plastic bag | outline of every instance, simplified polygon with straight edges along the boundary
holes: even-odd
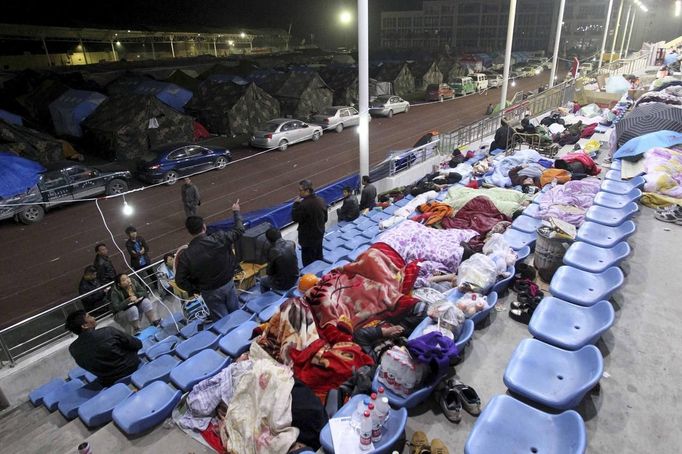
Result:
[[[486,293],[495,284],[497,277],[497,269],[494,262],[487,256],[483,254],[476,253],[460,265],[458,273],[458,281],[460,285],[460,289],[464,291],[473,290],[477,291],[481,293]]]
[[[455,339],[459,337],[466,317],[462,310],[458,308],[454,302],[447,301],[443,301],[432,305],[427,309],[427,314],[432,320],[436,321],[436,326],[444,330],[448,330]],[[440,330],[444,335],[448,335],[441,330]],[[425,330],[424,335],[428,332]]]
[[[393,346],[382,355],[379,368],[378,379],[384,386],[395,393],[404,397],[412,393],[422,382],[425,372],[426,366],[418,363],[414,360],[406,349],[397,346]]]
[[[498,233],[494,233],[485,243],[482,249],[483,254],[489,255],[493,253],[498,251],[506,253],[510,248],[508,243],[502,234]]]
[[[591,139],[583,146],[583,150],[587,153],[593,153],[599,150],[601,146],[599,141],[595,139]]]
[[[466,318],[470,318],[477,313],[482,311],[488,308],[487,297],[478,293],[467,293],[461,298],[457,302],[457,306],[463,313]]]
[[[432,288],[426,287],[421,287],[423,288],[415,289],[411,294],[416,298],[431,305],[444,301],[447,299],[445,295],[437,290]]]
[[[611,93],[622,94],[626,93],[630,89],[630,84],[624,77],[619,75],[620,76],[612,76],[608,78],[605,85],[605,89],[607,93]]]
[[[590,118],[597,116],[601,114],[601,109],[597,104],[593,103],[587,105],[582,107],[579,111],[578,114],[579,115]]]
[[[516,262],[518,256],[508,244],[501,233],[495,233],[487,240],[483,247],[482,252],[488,256],[495,264],[498,276],[506,274],[508,268]]]

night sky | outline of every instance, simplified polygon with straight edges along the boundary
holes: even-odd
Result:
[[[93,27],[134,28],[138,26],[170,26],[247,27],[251,28],[270,27],[285,29],[292,23],[292,34],[296,37],[310,39],[311,32],[319,45],[328,46],[341,44],[349,32],[341,27],[336,20],[341,9],[355,10],[357,2],[350,0],[195,0],[163,0],[123,1],[109,0],[82,2],[54,2],[20,1],[4,2],[0,22],[77,27]],[[370,14],[370,24],[373,39],[377,37],[381,10],[421,9],[421,0],[369,0]]]

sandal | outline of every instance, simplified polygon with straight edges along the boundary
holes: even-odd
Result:
[[[447,389],[455,392],[458,396],[462,406],[465,410],[473,416],[478,416],[480,413],[480,399],[476,391],[456,378],[452,378],[447,381]]]

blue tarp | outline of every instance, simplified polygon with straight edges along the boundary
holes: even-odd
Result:
[[[23,118],[20,116],[4,110],[0,109],[0,118],[8,123],[20,126],[23,126]]]
[[[620,159],[637,158],[652,148],[657,147],[669,147],[675,145],[682,144],[682,133],[666,130],[643,135],[629,140],[622,146],[618,149],[614,155],[614,159]]]
[[[89,91],[69,89],[50,104],[49,108],[52,119],[57,135],[64,135],[76,137],[82,137],[81,122],[87,118],[107,97],[101,93]]]
[[[134,87],[133,92],[139,94],[149,94],[154,95],[161,101],[179,111],[183,111],[183,108],[192,97],[194,93],[175,84],[164,82],[150,80],[146,80],[141,82]]]
[[[37,162],[29,160],[7,152],[0,152],[0,197],[8,197],[25,192],[37,183],[41,172],[45,171],[45,168]]]
[[[291,212],[293,200],[272,207],[242,214],[246,229],[254,227],[265,222],[267,222],[280,229],[292,223]],[[321,197],[330,205],[342,199],[343,197],[343,188],[347,186],[358,189],[360,180],[358,175],[353,175],[337,181],[316,191],[316,194]],[[207,227],[208,233],[218,230],[229,230],[234,224],[232,217],[220,221],[211,224]]]

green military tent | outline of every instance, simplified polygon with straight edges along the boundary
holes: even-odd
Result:
[[[323,109],[332,105],[333,96],[333,92],[325,83],[325,82],[316,71],[290,71],[283,85],[275,92],[275,96],[280,103],[281,114],[297,118],[306,118],[323,110]]]
[[[115,160],[125,160],[138,158],[151,149],[177,142],[191,142],[193,138],[193,117],[182,114],[159,100],[153,95],[129,94],[125,95],[113,96],[102,103],[82,124],[86,141],[91,145],[92,151],[108,159]]]
[[[410,70],[415,80],[415,88],[418,90],[426,90],[426,87],[430,84],[440,84],[444,81],[443,74],[435,61],[417,61],[409,64]]]
[[[393,88],[393,92],[398,95],[403,97],[415,91],[415,80],[406,62],[402,63],[381,63],[375,67],[370,75],[371,77],[379,82],[390,82]]]
[[[172,72],[167,78],[162,81],[172,83],[188,90],[194,93],[197,91],[200,81],[196,78],[186,71],[181,69],[177,69]]]
[[[192,99],[185,107],[187,111],[193,114],[210,132],[234,136],[250,133],[269,120],[280,116],[279,101],[252,82],[247,85],[241,85],[230,82],[220,83],[209,79],[202,83]]]
[[[335,66],[331,65],[322,69],[319,74],[325,82],[333,91],[333,104],[350,106],[358,103],[359,98],[358,91],[358,68],[353,66]]]
[[[64,159],[64,143],[47,134],[23,126],[11,124],[3,120],[0,120],[0,149],[13,152],[20,156],[46,164]]]
[[[456,59],[448,57],[442,57],[438,62],[438,66],[440,70],[443,75],[443,82],[447,83],[451,83],[454,78],[465,76],[469,73],[468,72],[467,68],[461,65]]]
[[[30,92],[16,99],[21,105],[37,123],[42,128],[48,129],[51,125],[51,117],[49,109],[49,105],[67,91],[69,87],[58,79],[46,79]]]

